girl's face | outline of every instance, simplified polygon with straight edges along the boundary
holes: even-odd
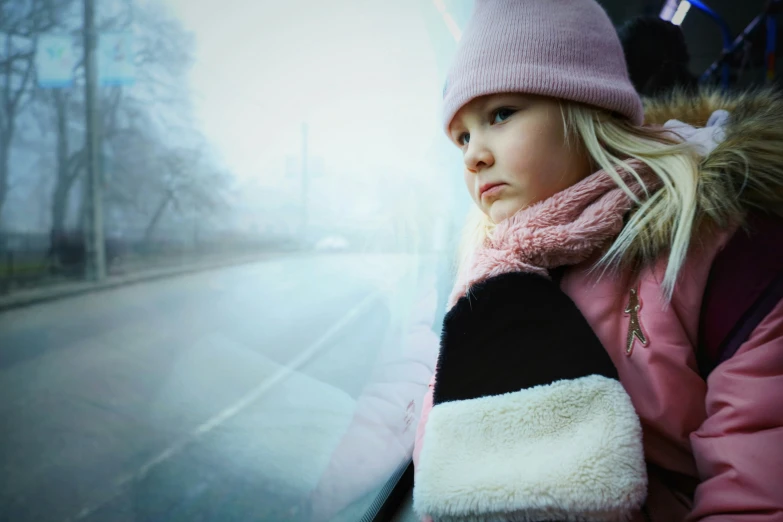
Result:
[[[450,137],[463,152],[465,166],[464,177],[469,192],[478,206],[494,223],[498,223],[526,207],[543,200],[576,183],[591,173],[589,156],[573,143],[566,145],[564,123],[559,103],[552,99],[523,94],[497,94],[476,98],[460,109],[449,127]]]

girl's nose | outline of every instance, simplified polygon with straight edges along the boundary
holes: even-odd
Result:
[[[472,172],[477,173],[480,171],[492,166],[494,163],[494,157],[491,151],[483,141],[475,139],[472,139],[469,143],[464,158],[466,168]]]

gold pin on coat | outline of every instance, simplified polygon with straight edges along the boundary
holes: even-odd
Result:
[[[647,340],[640,323],[639,314],[642,305],[638,295],[637,289],[630,290],[630,296],[628,304],[624,311],[630,317],[626,345],[626,355],[630,356],[633,350],[635,339],[639,340],[643,346],[647,346]]]

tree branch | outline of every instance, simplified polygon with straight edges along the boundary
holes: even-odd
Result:
[[[28,62],[25,72],[20,85],[16,93],[11,97],[9,107],[10,108],[9,113],[14,113],[18,107],[21,98],[27,89],[27,84],[34,68],[34,60],[30,59]],[[32,53],[34,57],[37,48],[37,36],[33,43],[33,49]]]
[[[108,107],[103,111],[106,116],[107,121],[104,124],[103,129],[104,137],[107,139],[114,137],[118,131],[117,126],[117,120],[122,99],[122,89],[118,87],[110,91]]]
[[[69,183],[73,183],[78,176],[79,172],[84,168],[85,159],[86,155],[84,149],[82,149],[72,154],[68,159],[66,165],[67,179]]]
[[[5,112],[8,113],[8,110],[10,98],[10,88],[12,71],[11,68],[12,61],[10,60],[4,63],[5,75],[5,81],[3,87],[3,107]],[[10,54],[11,40],[11,34],[7,33],[5,38],[5,42],[6,52]]]
[[[9,68],[9,64],[12,67],[14,62],[24,60],[30,60],[34,59],[34,52],[19,52],[12,54],[8,55],[2,60],[0,60],[0,66],[3,66],[8,72]],[[11,73],[19,71],[10,70]]]

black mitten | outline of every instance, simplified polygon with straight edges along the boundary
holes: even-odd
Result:
[[[646,475],[640,423],[627,394],[619,382],[615,366],[578,308],[552,281],[534,274],[512,273],[492,278],[472,288],[470,297],[463,297],[445,317],[432,407],[417,471],[414,499],[416,510],[438,521],[529,520],[623,520],[642,505],[646,495]]]

